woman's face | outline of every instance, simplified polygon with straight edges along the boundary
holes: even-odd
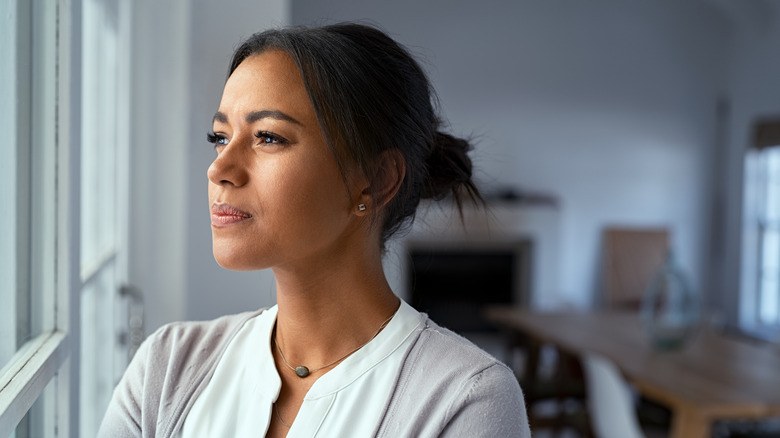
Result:
[[[361,191],[359,187],[347,189],[335,159],[326,144],[297,66],[285,52],[273,50],[247,58],[239,65],[227,81],[219,108],[214,117],[213,130],[217,156],[208,171],[214,257],[221,266],[236,270],[250,270],[299,264],[306,266],[325,261],[336,253],[358,227],[357,200]]]

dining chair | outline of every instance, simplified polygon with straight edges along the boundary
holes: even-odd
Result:
[[[604,293],[603,298],[605,307],[613,309],[623,309],[638,310],[645,290],[653,275],[664,262],[668,254],[669,248],[669,231],[665,228],[627,228],[611,227],[605,229],[603,235],[603,259]]]
[[[580,357],[585,376],[588,410],[592,431],[597,438],[640,438],[644,437],[637,418],[632,396],[617,367],[608,359],[600,355],[589,353]]]

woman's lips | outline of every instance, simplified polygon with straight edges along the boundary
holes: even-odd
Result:
[[[223,227],[236,224],[252,218],[252,215],[228,204],[223,204],[213,204],[211,211],[211,220],[212,226]]]

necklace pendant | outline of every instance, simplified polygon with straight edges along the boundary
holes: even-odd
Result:
[[[307,367],[303,366],[299,366],[294,369],[296,375],[301,378],[307,377],[310,373],[309,369]]]

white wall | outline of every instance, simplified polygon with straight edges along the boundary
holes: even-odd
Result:
[[[159,2],[145,1],[134,2],[133,96],[131,239],[130,282],[145,294],[147,334],[166,322],[184,319],[206,319],[274,303],[270,273],[241,273],[227,272],[218,266],[212,256],[206,170],[215,154],[204,138],[218,105],[232,51],[242,38],[270,27],[289,23],[289,2],[285,0],[245,0],[209,1],[167,0]]]
[[[226,2],[200,0],[194,3],[192,11],[191,55],[190,67],[191,75],[190,92],[191,100],[188,156],[190,160],[187,177],[187,269],[187,296],[185,318],[190,319],[210,319],[221,315],[254,309],[276,303],[271,271],[247,272],[228,271],[218,266],[213,258],[206,172],[208,166],[216,155],[211,145],[205,141],[205,135],[211,128],[213,114],[217,110],[231,55],[241,40],[256,32],[289,24],[289,6],[287,0],[233,0]]]
[[[182,304],[185,298],[186,248],[185,229],[182,225],[186,220],[185,210],[186,204],[181,193],[186,193],[187,145],[189,94],[189,8],[187,1],[164,1],[164,7],[149,1],[132,2],[132,51],[130,169],[129,259],[128,280],[144,294],[146,327],[147,333],[166,322],[182,319],[184,315]]]
[[[476,135],[478,177],[483,188],[510,186],[553,193],[561,199],[559,304],[589,306],[597,295],[600,231],[607,225],[669,225],[673,231],[677,258],[698,286],[705,270],[709,168],[715,133],[715,107],[718,96],[725,91],[731,22],[709,5],[698,2],[536,1],[505,2],[425,1],[364,2],[357,0],[293,0],[292,24],[321,24],[335,21],[371,19],[418,54],[438,90],[444,114],[456,135]]]

